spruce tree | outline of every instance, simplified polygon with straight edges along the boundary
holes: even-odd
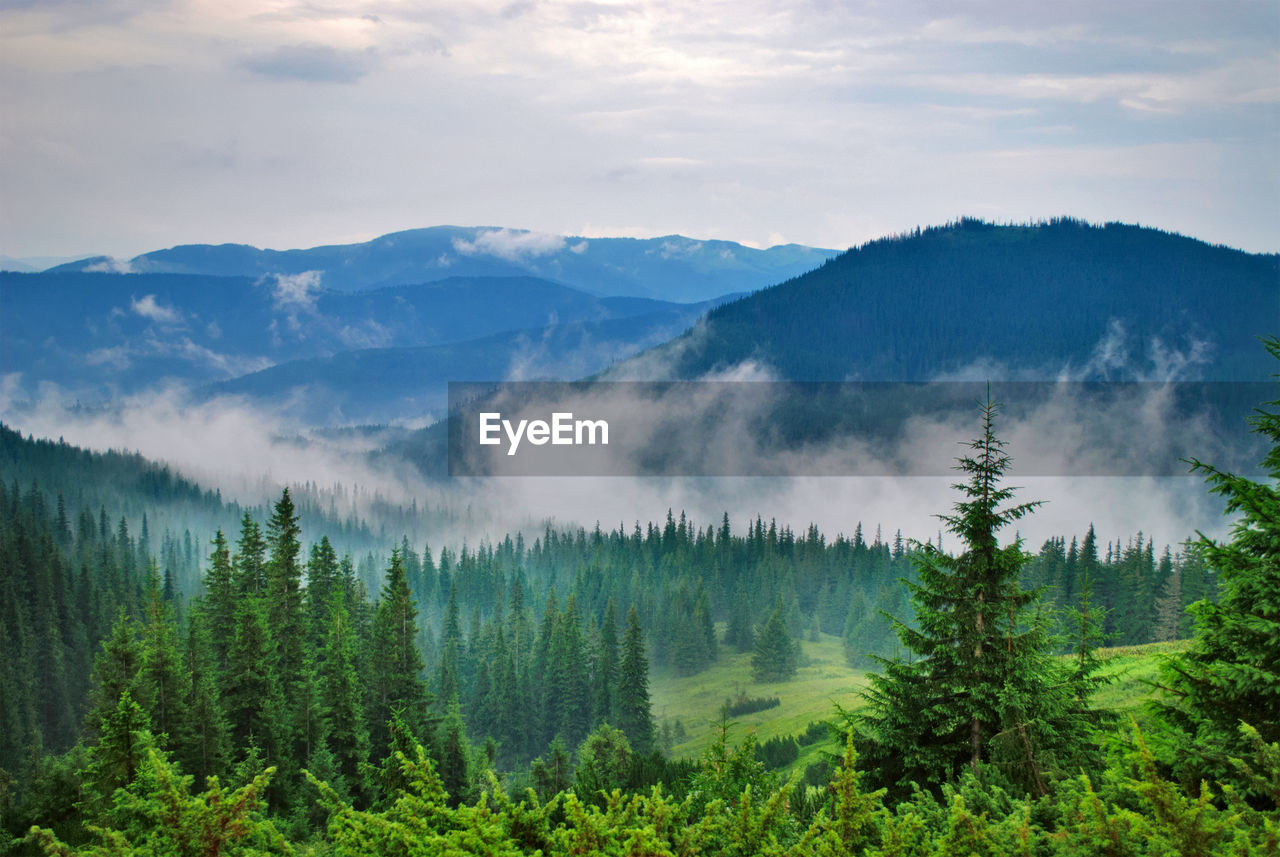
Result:
[[[196,782],[204,782],[207,777],[223,774],[229,761],[228,726],[217,686],[212,637],[204,610],[194,611],[188,623],[185,661],[189,680],[187,686],[187,745],[179,751],[177,760],[183,769],[196,777]]]
[[[91,819],[101,822],[107,820],[113,808],[113,797],[117,789],[128,787],[135,782],[150,750],[156,747],[150,731],[150,720],[127,689],[120,696],[113,710],[103,717],[98,728],[99,740],[89,750],[89,763],[84,773],[85,804],[81,807]]]
[[[1253,481],[1192,459],[1192,471],[1204,474],[1212,492],[1226,499],[1225,514],[1237,515],[1229,540],[1219,541],[1201,534],[1191,548],[1219,577],[1221,594],[1217,603],[1205,599],[1194,604],[1195,636],[1190,650],[1167,661],[1163,680],[1171,696],[1161,706],[1164,717],[1182,737],[1172,742],[1178,771],[1191,783],[1205,777],[1237,782],[1238,772],[1231,758],[1251,758],[1254,749],[1240,730],[1241,722],[1253,727],[1265,743],[1280,742],[1280,486],[1280,412],[1265,407],[1280,408],[1280,399],[1256,408],[1250,422],[1254,431],[1272,443],[1261,465],[1270,481]],[[1280,339],[1272,337],[1263,343],[1271,354],[1280,360]]]
[[[465,726],[458,704],[455,702],[449,705],[446,715],[439,725],[437,744],[439,748],[439,760],[437,771],[444,789],[448,792],[450,805],[456,807],[471,800],[471,748],[465,733]]]
[[[229,631],[234,628],[237,596],[229,546],[222,530],[218,529],[214,538],[209,568],[204,579],[204,612],[210,627],[219,631],[210,637],[217,671],[226,670],[228,653],[233,636]]]
[[[654,742],[654,731],[648,687],[648,662],[636,607],[629,608],[619,673],[618,702],[618,726],[625,734],[632,748],[638,753],[645,755],[652,751]]]
[[[752,670],[753,680],[757,682],[770,682],[787,681],[794,677],[798,668],[797,643],[793,641],[787,630],[783,606],[779,601],[769,619],[761,630],[755,644],[752,660]]]
[[[1018,538],[1001,548],[997,532],[1036,509],[1038,502],[1007,505],[1015,490],[1000,483],[1011,462],[993,428],[998,406],[989,399],[982,405],[982,435],[967,444],[972,453],[959,458],[957,467],[968,479],[953,486],[963,494],[950,515],[940,516],[949,532],[958,535],[965,551],[952,557],[929,543],[913,551],[919,582],[908,582],[918,628],[896,622],[897,634],[914,657],[910,662],[881,660],[885,673],[872,676],[865,709],[845,716],[860,736],[861,756],[882,783],[902,790],[912,781],[934,789],[967,767],[977,772],[984,763],[999,762],[1009,775],[1033,792],[1045,793],[1054,764],[1063,764],[1079,750],[1084,724],[1073,719],[1072,685],[1064,667],[1049,656],[1050,642],[1042,621],[1031,613],[1039,593],[1020,588],[1019,573],[1029,560]]]
[[[248,593],[259,594],[265,589],[265,555],[266,547],[258,524],[246,511],[241,518],[241,530],[236,553],[233,558],[234,576],[238,590],[242,594]]]
[[[347,788],[354,789],[360,786],[361,766],[368,760],[370,745],[363,702],[363,688],[356,667],[356,648],[355,629],[348,614],[344,594],[339,587],[329,593],[328,615],[321,672],[323,699],[330,718],[329,747],[333,755],[336,774],[342,777]]]
[[[164,600],[155,564],[153,560],[148,566],[147,587],[146,622],[142,629],[139,699],[148,710],[153,730],[160,746],[167,748],[185,745],[187,734],[187,694],[189,687],[189,674],[183,663],[176,626],[168,603]]]
[[[425,686],[420,675],[423,665],[416,643],[418,633],[416,604],[409,591],[406,575],[397,549],[393,550],[374,621],[374,645],[372,653],[373,679],[373,718],[372,729],[378,745],[385,745],[389,738],[386,725],[396,710],[402,710],[406,725],[418,736],[422,735],[427,698]]]
[[[594,725],[606,722],[616,722],[616,714],[617,684],[619,672],[619,647],[617,634],[616,611],[614,600],[609,598],[600,631],[600,636],[594,663]]]
[[[293,693],[294,685],[303,678],[306,625],[303,613],[302,572],[300,561],[300,530],[293,502],[286,487],[276,505],[268,524],[267,542],[270,549],[270,557],[265,569],[267,588],[268,616],[276,649],[277,671],[286,693]]]
[[[725,644],[732,646],[739,654],[754,650],[755,638],[752,622],[749,599],[744,589],[740,589],[734,601],[725,636]]]

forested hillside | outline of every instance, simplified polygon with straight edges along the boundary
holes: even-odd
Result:
[[[366,587],[352,559],[335,551],[320,518],[306,531],[288,491],[267,511],[242,514],[238,528],[200,538],[201,586],[184,594],[170,566],[185,561],[131,536],[128,521],[85,513],[71,522],[37,489],[10,488],[6,470],[0,562],[6,614],[3,657],[9,663],[0,730],[8,737],[0,763],[10,782],[5,819],[14,835],[34,822],[75,843],[87,819],[138,832],[151,823],[118,804],[117,787],[139,794],[173,765],[190,774],[248,786],[257,805],[293,840],[307,840],[326,828],[304,769],[327,785],[331,810],[349,801],[361,811],[390,812],[418,788],[443,789],[437,799],[459,811],[482,795],[531,787],[544,801],[569,788],[591,804],[597,787],[643,789],[659,783],[677,796],[704,788],[720,752],[736,772],[719,788],[771,788],[767,767],[786,763],[785,743],[712,748],[709,769],[662,757],[673,724],[653,721],[647,687],[651,666],[686,676],[713,667],[721,649],[751,652],[754,679],[784,688],[797,671],[800,637],[839,633],[850,665],[875,668],[901,644],[885,611],[914,627],[921,557],[945,555],[938,545],[909,546],[899,537],[825,537],[812,526],[802,534],[756,519],[738,536],[727,519],[703,526],[679,516],[627,530],[546,530],[529,544],[519,535],[496,544],[418,551],[404,539],[385,556],[380,585]],[[1105,638],[1126,642],[1173,638],[1189,631],[1181,607],[1218,585],[1200,554],[1157,548],[1140,535],[1101,547],[1093,530],[1074,540],[1054,539],[1019,561],[1018,591],[1041,604],[1034,627],[1065,632],[1062,644],[1038,643],[1046,657],[1058,646],[1083,655]],[[14,438],[9,461],[65,455],[67,451]],[[140,465],[127,457],[87,457],[88,465],[126,474]],[[791,824],[810,821],[822,799],[812,795],[794,804]],[[408,767],[420,742],[431,761]],[[727,711],[771,704],[743,699]],[[822,728],[795,737],[821,741]],[[180,491],[206,496],[180,480]]]
[[[828,261],[821,268],[711,311],[704,326],[621,369],[639,377],[693,378],[751,360],[791,380],[931,380],[975,367],[970,377],[1054,380],[1064,375],[1090,380],[1201,378],[1208,380],[1265,380],[1270,370],[1255,338],[1272,334],[1280,320],[1280,260],[1274,255],[1255,255],[1148,228],[1118,224],[1095,226],[1068,219],[1027,226],[1001,226],[966,219],[955,224],[873,241]],[[999,313],[1001,323],[989,323],[974,313]]]

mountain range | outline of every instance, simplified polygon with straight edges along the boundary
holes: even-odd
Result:
[[[363,243],[278,251],[239,244],[185,245],[142,254],[126,261],[94,256],[49,269],[60,272],[115,272],[188,274],[259,278],[265,275],[309,275],[323,288],[335,291],[354,291],[462,277],[531,276],[551,280],[599,295],[647,297],[679,302],[694,302],[768,286],[814,268],[837,251],[791,244],[759,249],[729,241],[693,239],[677,235],[646,239],[564,236],[507,228],[439,226],[387,234]]]
[[[190,385],[215,384],[248,375],[234,390],[258,396],[287,392],[272,386],[273,379],[297,379],[301,370],[283,368],[298,360],[317,371],[312,380],[326,380],[325,359],[353,351],[376,354],[449,345],[456,369],[471,378],[480,367],[506,378],[508,366],[538,358],[539,342],[551,343],[550,364],[588,374],[641,348],[667,340],[693,323],[711,303],[681,304],[641,297],[600,297],[561,284],[530,277],[466,277],[353,292],[323,289],[314,275],[274,275],[257,278],[187,274],[107,274],[57,270],[35,274],[0,273],[4,336],[0,340],[0,373],[20,373],[27,387],[50,382],[90,402],[174,382]],[[411,394],[416,382],[434,384],[439,372],[428,372],[418,379],[392,372]],[[547,331],[565,325],[577,333],[552,335]],[[490,339],[499,332],[512,334],[503,340]],[[583,352],[579,359],[568,355],[572,348]],[[276,366],[275,374],[255,375]],[[357,392],[369,387],[355,380]]]
[[[1256,338],[1280,331],[1280,256],[1245,252],[1139,226],[1060,220],[1004,227],[969,219],[866,243],[842,254],[791,245],[764,250],[688,239],[573,239],[514,230],[443,227],[392,234],[363,244],[277,252],[236,245],[178,247],[136,257],[125,265],[89,259],[36,274],[0,273],[0,373],[30,392],[50,383],[92,402],[177,381],[207,397],[232,394],[287,409],[309,425],[345,425],[417,419],[440,412],[446,381],[552,378],[665,379],[728,377],[743,369],[782,380],[1267,380],[1273,370]]]

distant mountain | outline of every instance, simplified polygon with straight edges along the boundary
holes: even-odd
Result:
[[[697,329],[617,367],[609,377],[694,378],[751,361],[792,380],[925,380],[949,377],[1027,379],[1161,380],[1172,377],[1209,380],[1267,380],[1275,369],[1255,337],[1280,333],[1280,256],[1251,254],[1148,228],[1118,224],[1094,226],[1067,219],[1031,226],[997,226],[965,219],[956,224],[875,241],[835,257],[816,270],[716,308]]]
[[[292,415],[310,425],[377,423],[442,415],[447,407],[447,386],[450,381],[569,380],[591,375],[641,350],[666,341],[690,327],[713,303],[662,306],[659,302],[637,299],[637,306],[656,303],[660,308],[643,314],[604,320],[579,320],[522,331],[507,332],[468,341],[420,347],[377,348],[348,351],[325,357],[291,361],[204,388],[207,395],[233,394],[287,405]]]
[[[25,387],[49,381],[94,400],[172,380],[201,384],[225,380],[289,361],[320,358],[363,348],[410,348],[468,341],[507,331],[537,329],[559,323],[599,322],[664,312],[690,320],[705,309],[644,298],[601,298],[560,284],[529,277],[467,277],[353,293],[324,290],[316,275],[269,275],[255,278],[181,274],[132,274],[78,273],[63,270],[38,274],[0,273],[0,374],[20,373]],[[683,329],[679,324],[664,330],[670,336]],[[659,340],[642,337],[642,347]]]
[[[1093,226],[1067,219],[1031,226],[1001,226],[967,220],[875,241],[834,258],[815,271],[716,307],[699,324],[675,339],[619,363],[597,376],[604,381],[753,377],[798,381],[1048,380],[1139,381],[1148,380],[1269,381],[1276,368],[1256,337],[1280,333],[1280,256],[1252,254],[1146,228],[1116,224]],[[953,403],[926,393],[918,412],[890,389],[890,400],[865,412],[868,400],[854,390],[806,408],[802,399],[786,397],[752,408],[752,422],[734,422],[735,430],[800,456],[841,434],[846,425],[858,426],[857,440],[894,439],[914,414],[940,415]],[[425,474],[446,474],[446,427],[433,426],[394,441],[386,452],[413,461]],[[1231,418],[1212,421],[1223,432],[1195,422],[1166,433],[1175,445],[1199,430],[1237,444],[1242,422],[1235,415],[1257,404],[1256,385],[1239,385],[1219,391]],[[710,410],[681,410],[675,428],[696,427],[689,435],[714,439],[724,417],[719,400]],[[698,458],[700,447],[662,435],[656,446],[658,464],[669,450]],[[1198,402],[1177,400],[1170,416],[1195,418]],[[1254,461],[1241,446],[1225,449],[1231,460]],[[966,395],[953,412],[968,412],[973,400]],[[1206,435],[1188,453],[1212,448]],[[1140,449],[1147,441],[1128,437]]]
[[[393,233],[363,243],[278,251],[242,245],[186,245],[139,255],[125,263],[99,256],[63,265],[53,271],[127,270],[137,273],[174,273],[258,278],[266,274],[297,275],[315,271],[320,286],[329,290],[352,291],[382,286],[427,282],[453,277],[491,277],[532,276],[548,279],[601,295],[632,295],[689,303],[761,288],[811,270],[837,251],[790,244],[760,250],[729,241],[697,240],[675,235],[649,239],[572,237],[501,228],[441,226]]]

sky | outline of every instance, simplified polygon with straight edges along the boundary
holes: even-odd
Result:
[[[1015,223],[1063,215],[1155,226],[1256,252],[1280,252],[1280,2],[1166,0],[897,2],[394,2],[248,2],[237,0],[0,0],[0,254],[11,257],[131,255],[182,243],[240,242],[278,249],[365,240],[390,231],[441,224],[504,226],[583,236],[683,234],[766,246],[787,241],[834,248],[967,215]]]

